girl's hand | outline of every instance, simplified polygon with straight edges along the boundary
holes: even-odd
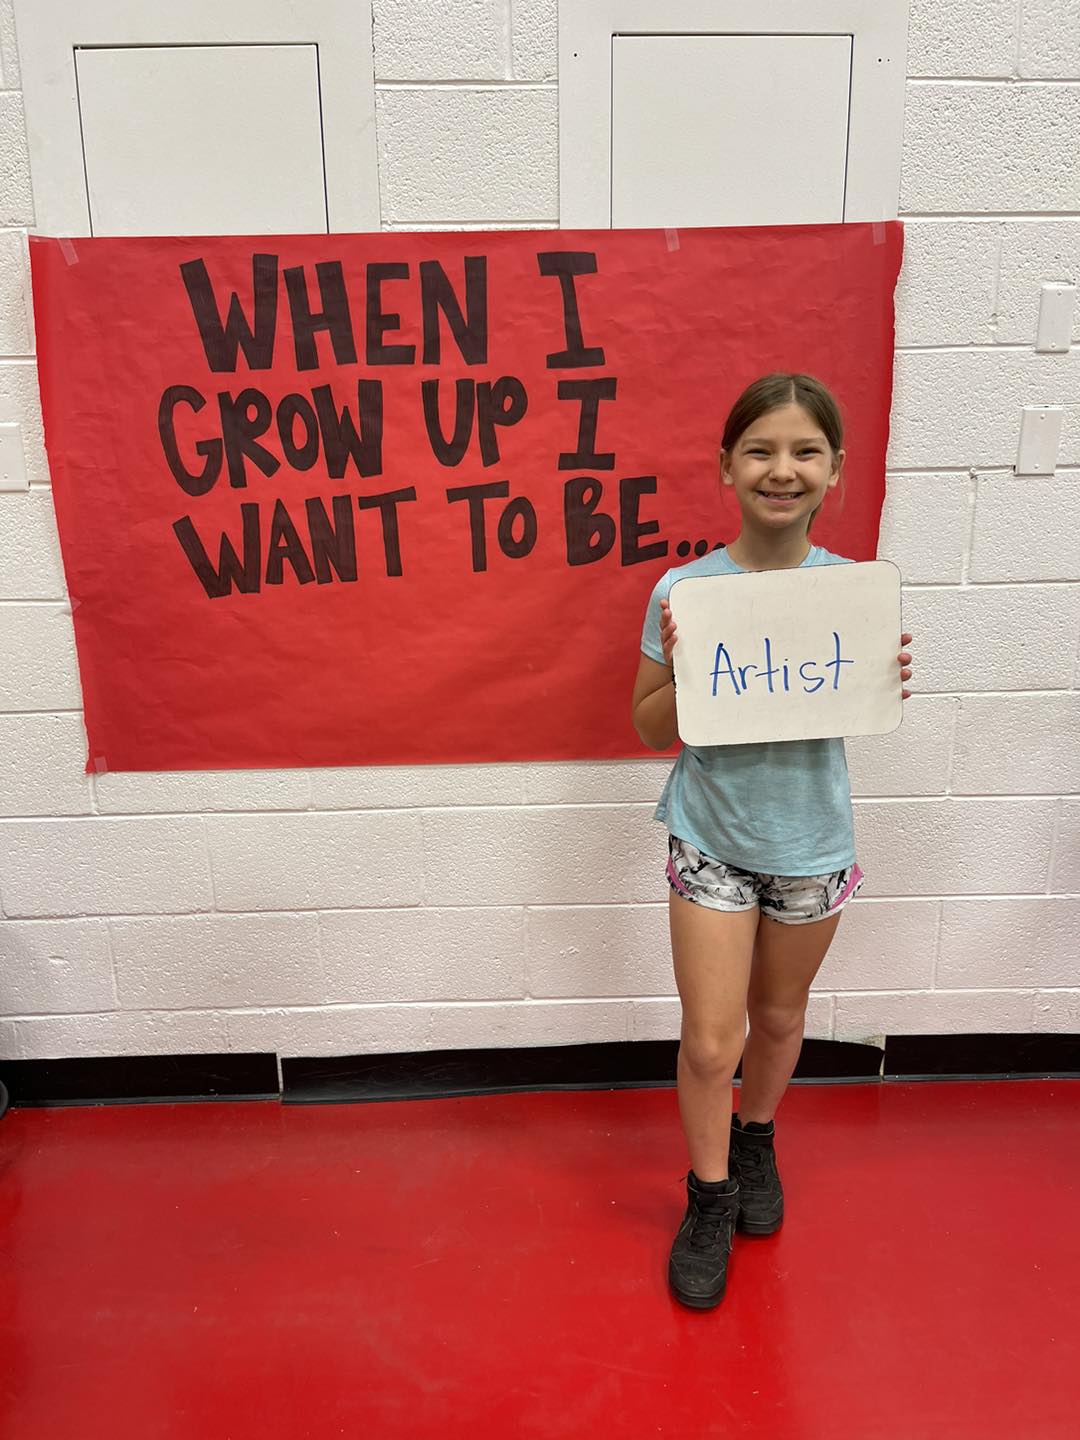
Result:
[[[675,624],[672,618],[669,602],[665,600],[660,600],[661,618],[660,635],[665,664],[672,664],[672,653],[676,640],[677,633]]]
[[[910,664],[912,658],[911,654],[902,648],[901,652],[898,656],[898,661],[901,667],[901,680],[906,681],[911,678],[912,672]],[[913,637],[909,634],[902,634],[900,643],[902,647],[911,644]],[[908,699],[911,693],[908,689],[902,688],[902,699]]]

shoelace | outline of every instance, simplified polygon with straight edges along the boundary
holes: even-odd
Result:
[[[769,1181],[775,1175],[775,1160],[772,1148],[766,1146],[740,1147],[738,1163],[740,1174],[750,1180],[763,1183]]]
[[[721,1238],[724,1244],[731,1245],[735,1223],[735,1216],[730,1212],[704,1212],[699,1210],[693,1221],[687,1241],[692,1249],[707,1250],[713,1248]]]

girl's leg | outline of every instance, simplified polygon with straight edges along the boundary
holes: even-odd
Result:
[[[759,915],[758,909],[729,913],[706,908],[683,898],[672,891],[669,895],[670,930],[676,982],[682,1003],[682,1024],[678,1066],[678,1100],[693,1171],[703,1182],[727,1179],[731,1110],[731,1082],[742,1051],[745,1034],[747,988]]]
[[[763,916],[758,931],[747,996],[749,1031],[742,1059],[739,1117],[743,1124],[754,1121],[765,1123],[772,1120],[795,1067],[802,1044],[809,989],[828,950],[841,918],[839,914],[811,923],[795,925],[780,923]]]

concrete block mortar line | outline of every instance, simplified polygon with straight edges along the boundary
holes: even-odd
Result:
[[[117,1010],[123,1009],[119,994],[119,987],[116,963],[116,953],[114,944],[113,925],[112,917],[105,917],[105,931],[109,957],[111,987],[114,1004]]]
[[[951,582],[905,582],[904,589],[910,591],[981,590],[1012,587],[1017,588],[1041,587],[1048,588],[1075,588],[1079,582],[1075,580],[1045,580],[1041,579],[1021,580],[968,581],[962,580],[959,584]],[[974,506],[969,521],[969,545],[973,537],[974,523]]]
[[[0,598],[0,606],[8,607],[17,606],[23,607],[28,606],[32,607],[59,606],[66,607],[60,612],[70,614],[70,601],[67,595],[61,594],[56,596],[16,597],[8,597]],[[58,709],[46,712],[37,713],[66,713]],[[80,707],[71,707],[75,709]]]
[[[927,212],[900,212],[897,218],[901,220],[913,220],[943,223],[956,220],[967,220],[989,223],[999,220],[1012,221],[1039,221],[1069,219],[1080,219],[1080,210],[1048,210],[1039,211],[949,211]]]
[[[967,531],[961,559],[961,588],[969,588],[971,583],[970,578],[971,563],[975,531],[976,512],[978,493],[978,471],[972,466],[969,471]]]
[[[977,76],[973,75],[938,75],[930,74],[918,75],[910,74],[905,77],[907,83],[916,84],[960,84],[964,82],[972,82],[988,84],[996,84],[1013,83],[1018,77],[1012,73],[1002,73]]]
[[[937,474],[950,475],[966,474],[970,476],[992,478],[1006,478],[1013,475],[1012,466],[1004,464],[979,466],[977,470],[968,464],[955,465],[900,466],[887,468],[886,478],[903,478]],[[1080,474],[1080,464],[1066,464],[1057,467],[1059,473],[1066,472]]]
[[[1031,351],[1032,345],[1027,342],[970,342],[966,343],[931,344],[925,343],[897,344],[895,348],[896,353],[911,353],[942,354],[980,352]]]
[[[211,913],[218,913],[218,903],[215,880],[212,853],[210,845],[208,829],[205,816],[200,816],[200,827],[204,845],[211,896]]]
[[[912,86],[935,85],[945,84],[958,89],[993,88],[1023,89],[1056,88],[1071,88],[1080,87],[1080,80],[1073,77],[1021,77],[1013,76],[991,77],[967,77],[950,76],[946,77],[907,77],[907,83]]]

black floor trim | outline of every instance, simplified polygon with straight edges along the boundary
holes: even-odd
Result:
[[[669,1087],[675,1084],[677,1045],[676,1041],[639,1041],[566,1046],[432,1051],[321,1058],[281,1058],[278,1084],[278,1057],[271,1053],[98,1057],[0,1061],[0,1084],[7,1087],[12,1107],[224,1100],[278,1100],[287,1104],[341,1103],[465,1096],[526,1091]],[[904,1079],[1080,1078],[1080,1034],[991,1034],[892,1037],[879,1046],[817,1039],[805,1039],[794,1079],[806,1083],[878,1083]]]
[[[0,1060],[0,1079],[9,1091],[11,1107],[180,1101],[279,1099],[277,1057],[273,1054],[244,1053],[148,1056],[87,1057],[37,1060]]]

